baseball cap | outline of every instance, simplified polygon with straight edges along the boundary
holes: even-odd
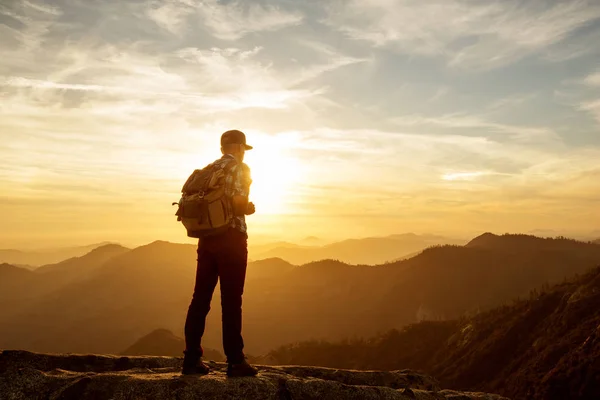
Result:
[[[238,130],[230,130],[223,133],[221,137],[221,147],[230,144],[240,144],[244,145],[246,150],[251,150],[253,147],[246,144],[246,137],[244,133]]]

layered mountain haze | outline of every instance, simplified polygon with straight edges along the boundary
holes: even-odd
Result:
[[[2,263],[0,266],[0,277],[3,277],[2,281],[8,281],[14,279],[19,279],[23,277],[28,276],[32,272],[26,268],[13,265],[6,263]]]
[[[191,245],[166,243],[158,241],[132,250],[113,257],[87,277],[51,291],[28,304],[18,321],[8,334],[8,338],[21,336],[26,342],[23,348],[52,348],[83,352],[91,346],[96,351],[116,354],[144,335],[161,326],[180,328],[191,294],[194,282],[195,247]],[[33,335],[26,333],[43,328],[44,335]]]
[[[297,265],[325,259],[336,259],[349,264],[362,264],[367,265],[378,264],[396,260],[410,256],[432,245],[445,244],[464,244],[465,240],[434,235],[419,235],[412,233],[406,233],[381,237],[373,237],[347,240],[329,243],[317,237],[310,236],[295,242],[279,241],[254,244],[250,240],[249,253],[250,259],[255,260],[270,258],[280,258]],[[32,250],[0,249],[0,263],[5,263],[30,269],[61,263],[67,259],[80,257],[97,248],[103,248],[109,245],[120,246],[109,241],[93,245],[69,248],[49,250]]]
[[[307,236],[300,241],[299,244],[306,246],[321,246],[327,244],[326,240],[320,238],[315,236]]]
[[[325,259],[335,259],[350,264],[371,265],[394,261],[413,255],[433,245],[450,244],[460,245],[465,243],[464,240],[448,238],[434,235],[418,235],[411,233],[380,237],[376,237],[357,239],[351,239],[320,246],[298,245],[291,243],[284,242],[250,248],[250,255],[251,259],[280,258],[297,265]],[[304,243],[309,243],[315,240],[305,240]]]
[[[66,281],[81,279],[86,277],[99,267],[115,256],[128,252],[130,249],[117,244],[109,244],[96,248],[83,256],[70,258],[59,263],[40,266],[34,272],[43,276],[43,279],[51,279],[55,277],[62,279]]]
[[[292,264],[284,260],[276,258],[271,258],[258,261],[255,261],[248,264],[246,275],[246,279],[250,280],[259,279],[269,279],[282,276],[297,267]]]
[[[365,337],[426,319],[449,319],[491,308],[528,294],[534,288],[558,282],[582,272],[600,263],[600,245],[564,239],[543,239],[530,236],[485,234],[464,246],[434,246],[409,259],[375,266],[353,266],[337,261],[325,260],[297,266],[280,259],[269,259],[249,263],[244,298],[244,336],[248,354],[262,354],[278,346],[312,338],[334,340],[352,337]],[[0,309],[0,347],[25,349],[37,351],[119,353],[143,336],[162,326],[180,336],[194,285],[196,246],[159,241],[130,250],[120,249],[100,266],[69,281],[40,279],[45,273],[8,268],[15,277],[1,280],[13,290],[0,292],[0,302],[16,305]],[[221,349],[219,292],[217,287],[203,343],[208,348]],[[97,262],[96,254],[92,253],[88,257]]]
[[[18,296],[22,298],[25,294],[22,289],[27,283],[31,282],[31,278],[34,273],[28,269],[8,264],[9,263],[0,264],[0,313],[4,314],[9,313],[13,309],[19,305],[14,303],[14,298]],[[36,288],[30,284],[30,288],[36,291]]]
[[[93,276],[97,269],[115,256],[130,250],[126,248],[115,244],[108,244],[95,248],[84,255],[67,259],[58,263],[41,266],[32,271],[28,269],[4,264],[4,268],[0,269],[0,289],[2,289],[0,296],[0,304],[11,304],[0,312],[0,317],[4,314],[13,312],[28,305],[28,301],[37,301],[42,296],[61,289],[66,285],[88,279]]]
[[[95,244],[83,246],[70,247],[51,249],[35,249],[29,250],[7,249],[0,249],[0,263],[6,263],[16,265],[29,266],[33,269],[40,266],[60,262],[69,258],[78,257],[82,256],[95,249],[111,243],[109,241]]]

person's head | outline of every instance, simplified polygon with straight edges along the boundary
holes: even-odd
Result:
[[[253,147],[246,144],[246,138],[244,133],[238,130],[230,130],[223,133],[221,137],[221,150],[222,154],[231,154],[235,157],[241,162],[243,162],[244,156],[246,150],[251,150]]]

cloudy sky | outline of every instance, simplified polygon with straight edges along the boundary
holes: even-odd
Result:
[[[256,148],[246,155],[254,177],[252,192],[258,213],[248,221],[255,240],[292,239],[313,235],[330,239],[399,233],[407,231],[470,235],[484,231],[523,232],[540,229],[582,233],[600,229],[600,2],[589,0],[468,0],[252,1],[182,0],[145,1],[95,0],[1,0],[0,15],[0,247],[38,247],[112,240],[135,245],[158,239],[186,241],[184,231],[173,216],[182,183],[192,171],[219,156],[219,134],[228,129],[242,129]]]

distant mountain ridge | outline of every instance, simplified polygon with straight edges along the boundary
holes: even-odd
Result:
[[[533,235],[517,234],[510,234],[498,235],[488,232],[473,239],[466,244],[466,247],[479,248],[492,248],[510,251],[514,251],[524,249],[549,250],[572,249],[577,248],[584,249],[589,248],[589,243],[568,238],[563,237],[549,238],[541,238]]]
[[[84,255],[67,259],[58,263],[45,265],[39,267],[34,271],[40,274],[44,274],[62,272],[78,272],[91,270],[100,266],[108,260],[115,256],[129,251],[130,249],[117,244],[106,244],[92,250]]]
[[[470,246],[437,246],[429,248],[409,259],[375,266],[353,266],[337,261],[327,260],[296,266],[277,258],[249,263],[244,298],[244,336],[250,354],[260,354],[282,344],[313,338],[335,340],[350,336],[364,337],[426,319],[453,319],[465,313],[476,313],[528,294],[533,288],[562,281],[566,277],[585,272],[600,262],[600,246],[581,242],[540,239],[544,245],[516,246],[510,252],[508,244],[516,237],[494,235],[486,239],[485,245],[476,238]],[[40,279],[6,282],[11,291],[0,291],[0,303],[12,306],[0,308],[0,347],[23,348],[37,351],[114,353],[121,351],[160,325],[181,337],[186,312],[193,290],[196,260],[196,246],[157,241],[113,256],[89,273],[61,286],[52,286],[61,279]],[[217,287],[208,319],[204,344],[209,347],[221,348],[219,292]],[[27,275],[38,277],[46,275],[33,273]]]
[[[7,263],[1,263],[0,266],[0,282],[7,282],[11,279],[21,279],[27,277],[32,276],[33,272],[27,268],[21,267]]]
[[[115,244],[107,244],[93,249],[85,255],[71,258],[55,264],[44,265],[33,270],[4,264],[5,268],[0,268],[0,305],[7,304],[7,309],[4,313],[15,313],[30,306],[30,302],[35,302],[53,292],[59,291],[66,286],[72,283],[91,278],[97,269],[116,255],[130,251],[126,248]]]
[[[51,249],[28,250],[6,249],[0,249],[0,263],[18,264],[36,267],[47,264],[58,263],[67,259],[84,255],[96,248],[109,244],[114,244],[111,242],[103,242],[84,246],[79,246]]]
[[[246,273],[247,279],[251,279],[264,278],[268,279],[285,274],[297,267],[286,261],[278,258],[272,258],[252,262],[248,264],[247,272]]]
[[[359,239],[350,239],[325,245],[317,246],[298,245],[284,242],[267,245],[251,247],[251,258],[255,260],[267,258],[279,258],[296,265],[300,265],[316,261],[328,259],[338,260],[348,264],[361,265],[372,265],[395,261],[417,253],[433,245],[451,244],[462,245],[466,241],[434,235],[419,235],[412,233],[407,233],[381,237],[371,237]]]

